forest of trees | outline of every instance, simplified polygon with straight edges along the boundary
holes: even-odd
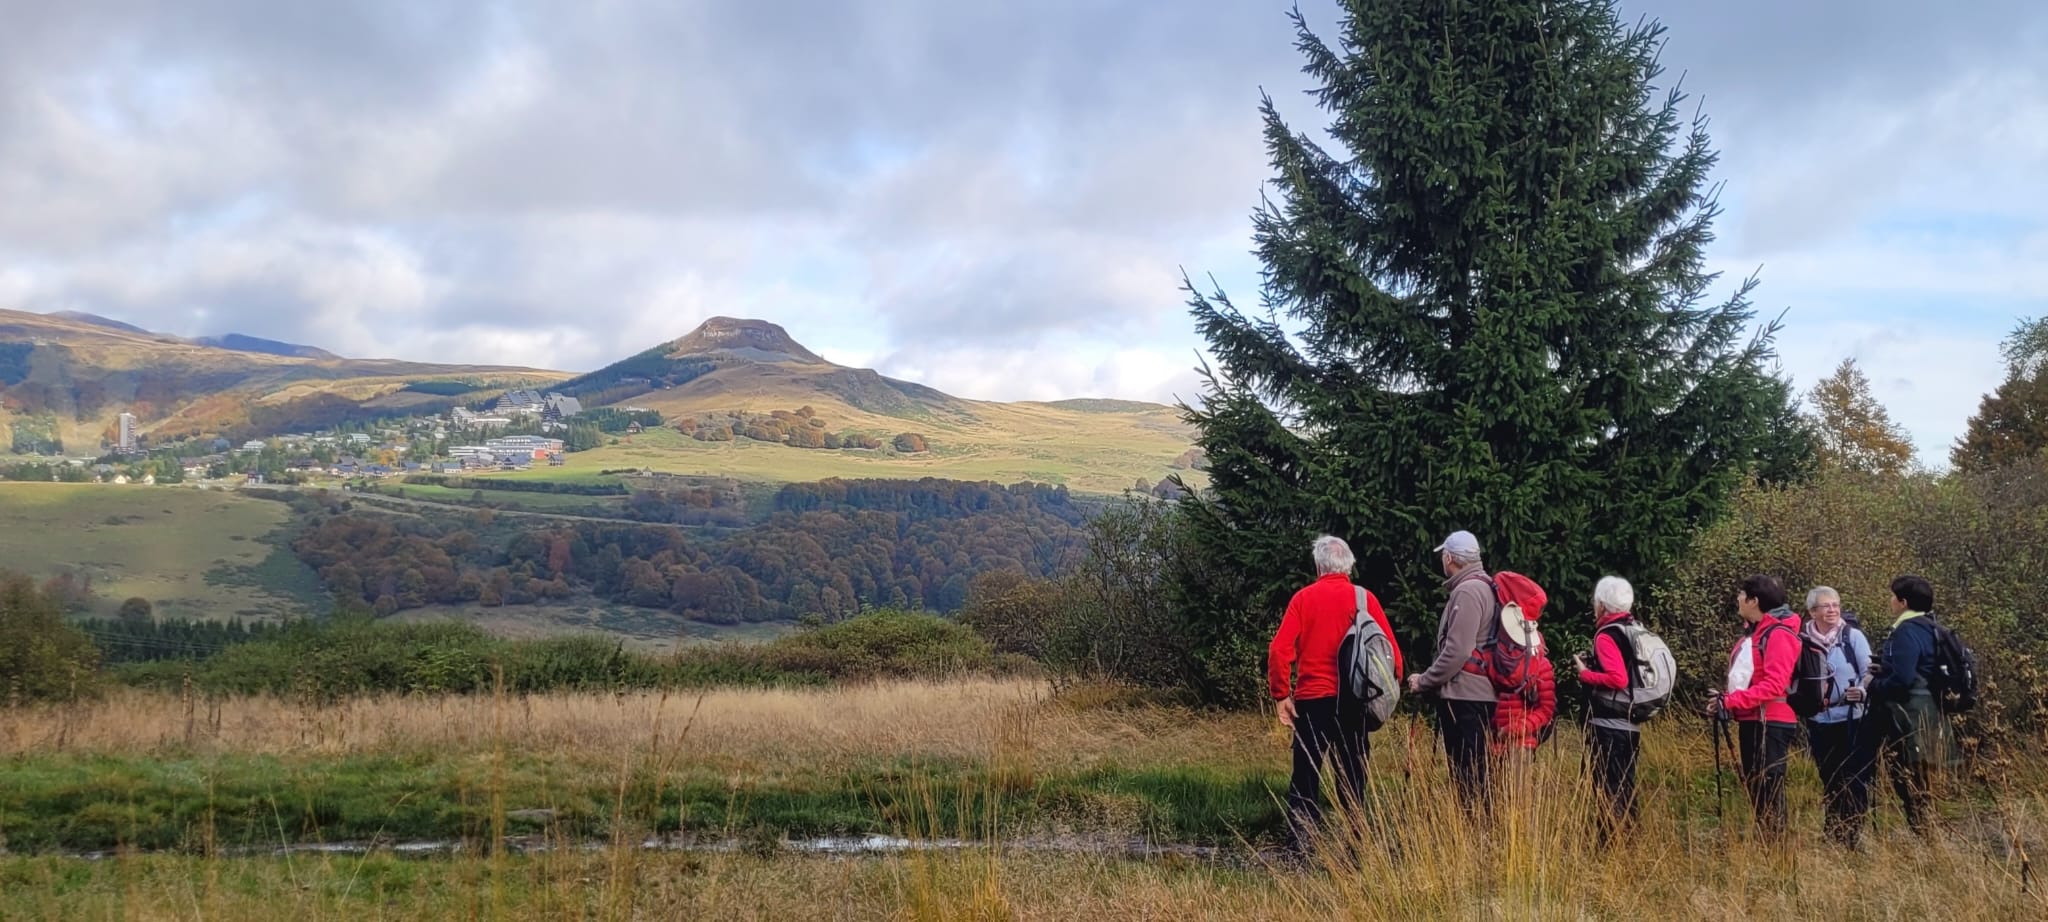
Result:
[[[1072,561],[1082,544],[1081,526],[1088,515],[1062,487],[927,481],[838,480],[787,486],[773,500],[773,514],[762,524],[714,536],[670,526],[592,522],[481,533],[456,523],[340,512],[315,514],[293,550],[317,571],[342,605],[367,605],[379,614],[439,603],[527,604],[587,593],[622,604],[666,609],[716,623],[781,620],[814,613],[835,618],[872,606],[952,611],[962,607],[972,578],[996,569],[1048,576]]]

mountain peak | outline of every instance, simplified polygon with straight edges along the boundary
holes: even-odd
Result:
[[[763,320],[714,317],[703,322],[696,330],[669,344],[668,353],[671,357],[722,353],[757,362],[825,365],[830,363],[797,342],[779,325]]]
[[[143,335],[155,335],[150,331],[138,326],[91,313],[72,310],[62,310],[43,314],[45,316],[67,321]]]

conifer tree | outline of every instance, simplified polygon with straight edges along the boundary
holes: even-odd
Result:
[[[1253,216],[1266,310],[1249,313],[1189,285],[1193,315],[1214,356],[1201,408],[1188,411],[1211,467],[1211,494],[1190,505],[1192,541],[1205,563],[1176,593],[1214,698],[1246,694],[1288,593],[1312,575],[1307,543],[1319,531],[1345,536],[1359,555],[1358,578],[1383,596],[1406,644],[1427,647],[1443,595],[1432,547],[1453,529],[1479,534],[1491,564],[1529,573],[1553,592],[1552,624],[1587,629],[1590,587],[1603,572],[1651,582],[1747,475],[1792,473],[1811,453],[1785,383],[1767,370],[1776,323],[1751,330],[1751,278],[1718,295],[1702,260],[1717,210],[1706,182],[1717,157],[1677,88],[1660,86],[1661,25],[1624,26],[1607,0],[1499,0],[1483,3],[1346,0],[1338,44],[1327,45],[1295,14],[1297,35],[1333,147],[1287,125],[1269,97],[1262,106],[1274,193]]]

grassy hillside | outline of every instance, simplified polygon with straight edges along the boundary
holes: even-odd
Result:
[[[0,310],[0,452],[14,450],[16,428],[25,426],[61,439],[68,454],[95,453],[121,411],[136,414],[144,434],[157,438],[207,434],[242,435],[321,425],[352,413],[389,413],[452,401],[403,389],[412,382],[462,380],[486,389],[533,385],[563,380],[567,375],[519,368],[452,366],[381,360],[356,360],[278,355],[213,347],[172,337],[84,320]]]
[[[123,599],[136,596],[151,600],[160,618],[271,618],[300,613],[320,600],[315,576],[281,546],[290,511],[284,504],[183,487],[0,483],[0,566],[44,579],[66,569],[90,577],[97,599],[94,613],[111,617]]]
[[[886,448],[877,451],[801,449],[744,439],[725,442],[699,442],[668,429],[650,431],[602,448],[569,455],[564,467],[544,467],[505,476],[533,479],[590,480],[603,470],[627,468],[774,482],[806,482],[836,477],[916,479],[926,477],[1007,483],[1030,481],[1064,485],[1081,492],[1117,493],[1143,479],[1150,485],[1172,472],[1171,462],[1189,448],[1190,438],[1175,431],[1170,412],[1163,408],[1147,415],[1074,413],[1033,405],[984,405],[988,417],[971,424],[893,420],[894,429],[872,428],[875,433],[913,431],[927,436],[931,451],[905,455]],[[1198,481],[1194,472],[1179,472]]]

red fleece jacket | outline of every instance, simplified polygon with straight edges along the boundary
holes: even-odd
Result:
[[[1356,613],[1356,599],[1353,585],[1345,574],[1326,575],[1294,594],[1269,649],[1269,692],[1275,701],[1292,696],[1301,701],[1336,696],[1340,690],[1336,673],[1339,649]],[[1366,592],[1367,610],[1390,640],[1397,678],[1403,673],[1402,655],[1376,595]]]
[[[1589,687],[1616,690],[1625,690],[1630,686],[1627,662],[1612,632],[1603,631],[1607,626],[1632,618],[1630,612],[1608,613],[1597,621],[1594,647],[1597,669],[1580,669],[1579,676],[1581,683]]]
[[[1799,635],[1802,624],[1800,617],[1781,607],[1760,619],[1749,635],[1752,654],[1761,653],[1747,689],[1726,692],[1724,703],[1737,721],[1763,721],[1771,723],[1796,724],[1798,717],[1785,700],[1801,649]],[[1731,655],[1731,666],[1743,648],[1739,641]]]

